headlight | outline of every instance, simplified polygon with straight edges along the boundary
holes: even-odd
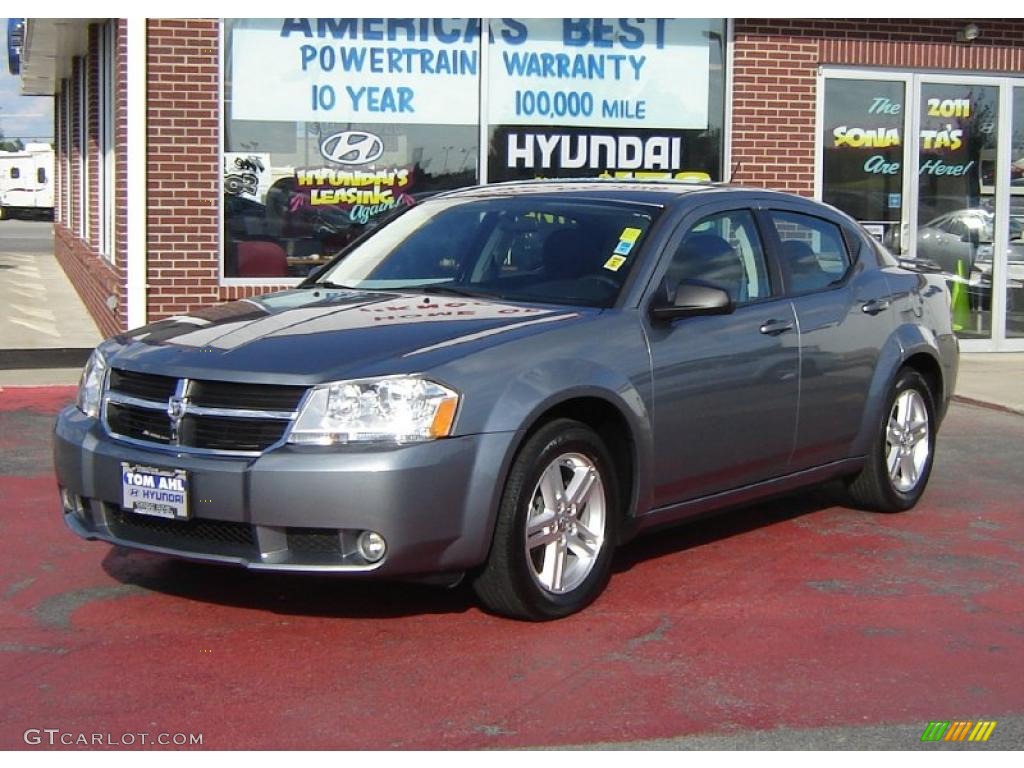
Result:
[[[92,418],[98,418],[102,400],[102,392],[105,379],[108,368],[106,358],[97,348],[92,353],[83,370],[79,384],[79,389],[76,403],[77,407]]]
[[[389,377],[335,382],[319,385],[312,390],[290,433],[289,443],[325,445],[354,442],[380,441],[404,443],[421,441],[448,436],[451,432],[459,400],[459,393],[428,379],[410,376]]]

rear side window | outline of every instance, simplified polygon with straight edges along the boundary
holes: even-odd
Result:
[[[10,178],[14,179],[18,179],[20,176],[20,169],[17,167],[12,167],[10,170]]]
[[[46,183],[46,169],[41,167],[37,169],[37,179],[38,183],[42,184]]]
[[[842,280],[850,266],[850,260],[840,228],[831,222],[812,216],[791,212],[771,211],[770,215],[781,243],[781,259],[790,293],[800,294],[826,289]]]

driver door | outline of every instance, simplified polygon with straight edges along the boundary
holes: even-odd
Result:
[[[667,247],[668,263],[659,290],[674,290],[680,279],[714,284],[727,290],[736,306],[731,314],[682,317],[669,322],[648,321],[653,369],[655,468],[655,507],[660,507],[744,486],[785,473],[794,442],[798,406],[799,336],[792,303],[783,297],[777,271],[769,267],[755,217],[749,209],[713,212],[677,234]]]

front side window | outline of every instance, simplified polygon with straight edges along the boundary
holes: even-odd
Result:
[[[762,246],[752,215],[749,211],[743,210],[716,214],[702,219],[686,234],[669,265],[667,279],[670,290],[685,280],[701,282],[725,289],[735,304],[742,304],[771,296],[771,291]]]
[[[850,260],[839,227],[831,222],[812,216],[790,212],[771,211],[770,216],[781,242],[781,258],[790,293],[801,294],[829,288],[842,281],[850,265]]]
[[[581,203],[546,195],[484,200],[433,200],[411,209],[358,244],[316,282],[365,290],[412,290],[558,304],[607,307],[613,305],[642,248],[643,240],[661,208],[626,204]]]

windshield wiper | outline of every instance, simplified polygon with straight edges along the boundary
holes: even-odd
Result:
[[[409,291],[417,290],[426,294],[446,294],[477,298],[480,297],[493,298],[494,295],[455,286],[451,284],[429,284],[418,287],[402,289]]]
[[[329,281],[320,281],[301,287],[310,288],[326,288],[331,289],[354,290],[366,290],[350,286],[336,283]]]

